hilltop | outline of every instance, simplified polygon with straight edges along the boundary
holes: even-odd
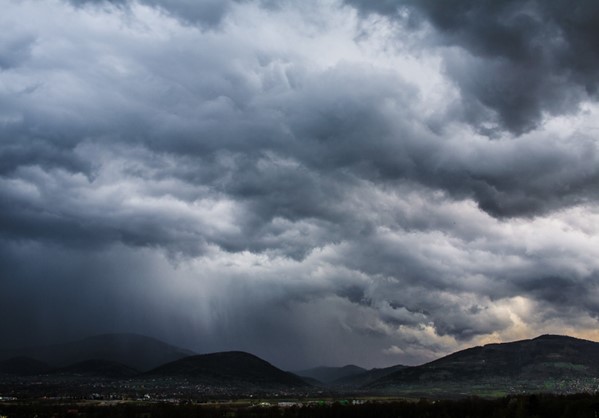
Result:
[[[242,388],[275,389],[286,388],[305,388],[309,386],[306,382],[292,373],[283,371],[264,360],[254,355],[238,351],[231,351],[191,356],[163,365],[144,374],[146,378],[162,379],[166,378],[190,381],[194,383],[219,387]]]

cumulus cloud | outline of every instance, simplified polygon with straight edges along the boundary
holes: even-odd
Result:
[[[526,11],[512,1],[478,8],[468,2],[450,11],[430,2],[315,2],[57,1],[9,3],[0,21],[9,35],[0,45],[0,282],[8,291],[0,295],[1,314],[15,319],[4,327],[8,346],[66,339],[96,332],[134,331],[158,336],[199,351],[245,349],[292,368],[341,360],[376,367],[400,362],[417,363],[475,343],[530,336],[546,330],[568,330],[582,335],[597,326],[597,210],[599,168],[593,83],[584,64],[559,61],[561,42],[581,48],[591,41],[584,16],[568,27],[554,4],[527,3]],[[478,81],[496,73],[487,89]]]

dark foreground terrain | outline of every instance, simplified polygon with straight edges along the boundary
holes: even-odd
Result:
[[[253,354],[236,351],[196,355],[149,338],[131,335],[108,335],[69,344],[21,350],[5,355],[21,355],[0,361],[0,398],[116,401],[126,399],[174,400],[241,399],[252,396],[265,398],[286,397],[298,398],[331,396],[337,398],[382,396],[407,398],[452,399],[473,396],[488,398],[544,393],[564,395],[580,393],[596,393],[599,389],[599,343],[564,336],[546,335],[534,339],[469,348],[419,366],[409,367],[398,365],[382,369],[367,370],[351,365],[343,367],[320,367],[299,372],[303,377],[282,370]],[[148,370],[135,369],[139,358],[153,359],[155,367]],[[70,354],[59,362],[50,363],[46,360],[57,357],[58,347]],[[172,361],[155,366],[156,359],[175,357]],[[77,361],[66,361],[71,357]],[[34,353],[36,357],[25,356]]]
[[[437,401],[429,400],[416,401],[375,399],[367,400],[346,400],[328,401],[322,400],[284,401],[262,400],[240,401],[228,401],[204,403],[132,402],[74,402],[66,403],[58,401],[6,402],[0,401],[0,416],[13,418],[28,417],[129,417],[148,418],[205,417],[209,418],[232,417],[259,417],[299,418],[324,417],[431,418],[500,418],[504,417],[517,418],[593,418],[599,416],[599,395],[534,395],[508,397],[492,400],[476,398]]]

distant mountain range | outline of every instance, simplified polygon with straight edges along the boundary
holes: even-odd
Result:
[[[43,346],[30,347],[8,350],[0,350],[0,361],[18,357],[26,357],[40,361],[54,367],[66,366],[87,360],[98,359],[119,363],[141,371],[146,371],[168,362],[176,360],[195,354],[194,352],[170,345],[166,343],[150,337],[133,334],[103,334],[68,343]]]
[[[133,379],[137,381],[150,381],[160,386],[161,382],[171,385],[188,381],[198,385],[215,388],[226,388],[234,390],[285,390],[310,387],[304,380],[293,374],[279,369],[267,362],[251,354],[237,351],[199,355],[152,338],[131,334],[108,334],[88,338],[70,343],[0,351],[0,376],[20,378],[35,377],[50,383],[69,379],[78,381],[95,379],[119,381],[126,379]]]
[[[408,368],[408,366],[402,365],[396,365],[385,368],[374,368],[370,370],[366,370],[360,373],[354,374],[334,380],[331,384],[336,387],[343,388],[361,388],[381,379],[386,376],[398,371]]]
[[[597,390],[599,386],[599,343],[564,336],[544,335],[534,339],[469,348],[420,366],[410,367],[398,365],[386,368],[368,370],[352,365],[341,367],[321,367],[300,371],[295,374],[284,371],[252,354],[236,351],[197,355],[151,338],[134,335],[105,335],[67,344],[0,352],[0,381],[9,382],[12,375],[24,382],[31,378],[44,382],[92,382],[101,378],[104,383],[130,381],[141,387],[188,387],[208,393],[213,390],[222,393],[276,391],[290,392],[296,390],[304,392],[322,390],[323,385],[333,392],[390,393],[395,395],[440,397],[444,396],[467,395],[498,396],[503,394],[539,391],[566,393]],[[6,360],[9,354],[17,354]]]
[[[353,365],[348,365],[340,367],[326,367],[324,366],[293,372],[297,375],[301,377],[310,384],[318,386],[325,386],[332,389],[347,390],[358,389],[368,384],[376,381],[387,375],[407,367],[403,365],[397,365],[385,368],[374,368],[369,370]]]
[[[329,384],[337,380],[357,375],[368,371],[366,369],[353,365],[347,365],[342,367],[330,367],[322,366],[305,370],[295,371],[294,374],[302,377],[314,379],[319,382]]]

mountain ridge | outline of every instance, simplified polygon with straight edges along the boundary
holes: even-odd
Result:
[[[493,343],[464,349],[424,364],[399,370],[363,386],[364,389],[387,389],[394,388],[416,390],[434,386],[439,387],[449,384],[457,384],[466,387],[474,385],[493,387],[502,387],[517,385],[524,387],[551,389],[560,382],[584,382],[585,387],[593,384],[595,376],[599,376],[599,343],[583,339],[567,336],[546,334],[535,338],[502,343]]]

